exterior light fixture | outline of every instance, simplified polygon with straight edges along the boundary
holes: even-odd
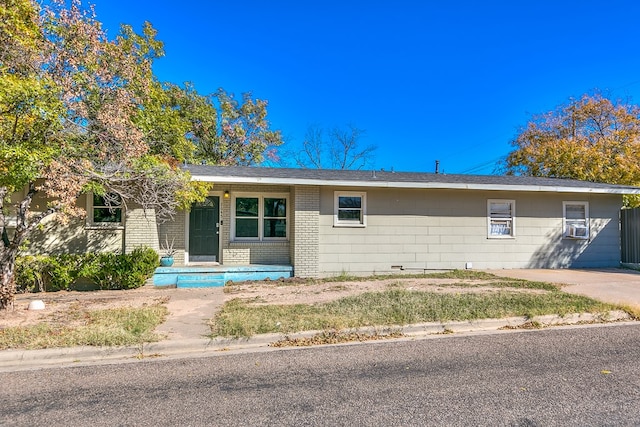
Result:
[[[224,198],[227,199],[230,197],[230,194],[228,190],[227,190],[225,191],[224,192]]]

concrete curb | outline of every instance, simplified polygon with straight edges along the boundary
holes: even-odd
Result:
[[[113,347],[79,347],[33,350],[0,350],[0,371],[11,371],[60,366],[73,366],[100,362],[109,363],[167,357],[188,357],[213,355],[217,352],[239,351],[267,347],[271,344],[284,339],[310,338],[324,331],[307,331],[293,334],[273,333],[238,339],[231,338],[168,340],[135,346]],[[425,337],[437,335],[506,330],[535,329],[553,326],[564,326],[586,324],[605,324],[613,322],[636,323],[629,315],[622,311],[612,311],[607,313],[595,314],[584,313],[561,316],[556,315],[538,316],[531,318],[521,317],[440,323],[436,322],[399,326],[373,327],[358,328],[342,332],[356,332],[364,334],[383,334],[393,332],[402,332],[404,339]]]

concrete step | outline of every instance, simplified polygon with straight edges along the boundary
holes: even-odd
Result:
[[[184,287],[223,286],[223,283],[216,282],[217,280],[239,282],[251,280],[276,280],[293,276],[293,267],[280,265],[255,265],[233,266],[201,266],[196,265],[192,266],[166,267],[157,267],[153,276],[153,285],[156,287]],[[191,276],[207,276],[213,275],[217,276],[215,284],[203,284],[198,282],[203,281],[209,281],[211,277],[205,277],[200,279],[196,279],[192,286],[184,284],[192,280]],[[178,276],[185,276],[182,280],[184,286],[178,286]]]
[[[179,288],[192,288],[215,287],[219,287],[224,286],[225,282],[224,278],[224,274],[188,274],[186,275],[178,275],[176,287]]]

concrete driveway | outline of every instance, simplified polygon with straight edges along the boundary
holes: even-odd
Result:
[[[613,268],[611,269],[521,269],[487,270],[487,272],[498,276],[536,281],[542,281],[564,285],[563,291],[586,296],[605,302],[624,304],[640,308],[640,272],[634,270]]]

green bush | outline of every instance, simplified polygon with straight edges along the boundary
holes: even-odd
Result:
[[[159,262],[158,254],[152,248],[137,248],[129,254],[101,253],[97,254],[89,253],[82,255],[63,254],[50,256],[23,256],[18,258],[16,262],[16,284],[19,291],[23,292],[72,290],[80,278],[95,283],[99,289],[132,289],[142,286],[153,273]]]
[[[158,265],[159,259],[157,254],[153,249],[147,248],[137,248],[129,254],[125,255],[118,255],[111,253],[102,253],[97,256],[97,263],[98,267],[95,275],[87,277],[96,282],[101,289],[131,289],[139,287],[143,285],[147,278],[151,276]]]
[[[16,283],[18,291],[26,292],[45,291],[56,291],[69,289],[69,286],[73,283],[76,278],[75,272],[76,261],[73,255],[59,255],[55,256],[28,256],[18,257],[16,261]]]
[[[44,284],[42,275],[43,271],[42,260],[43,256],[32,256],[21,256],[16,259],[15,276],[15,280],[19,291],[24,292],[29,292],[44,291]]]
[[[77,277],[77,273],[78,267],[81,262],[76,255],[66,254],[62,254],[54,257],[45,257],[43,261],[45,270],[44,280],[45,284],[45,290],[52,291],[66,290],[70,288]]]

